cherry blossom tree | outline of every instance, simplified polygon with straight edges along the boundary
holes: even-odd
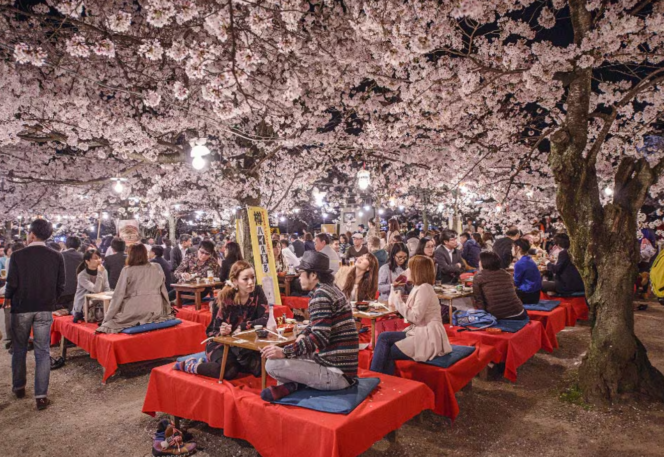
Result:
[[[10,216],[28,211],[96,211],[135,196],[149,203],[145,210],[159,216],[179,204],[185,207],[231,212],[238,204],[261,204],[274,211],[286,211],[309,197],[312,187],[327,184],[329,203],[340,205],[359,195],[353,181],[361,163],[371,167],[373,199],[433,211],[440,206],[457,215],[472,211],[496,222],[525,224],[555,207],[571,235],[573,258],[583,277],[592,317],[592,343],[580,369],[580,385],[588,401],[613,401],[633,392],[664,400],[664,377],[652,367],[634,331],[631,295],[638,260],[637,215],[648,194],[656,199],[663,191],[664,148],[645,139],[661,134],[664,16],[662,2],[646,0],[515,0],[432,2],[392,0],[141,0],[134,2],[90,0],[50,0],[46,2],[2,2],[0,32],[0,122],[1,204]],[[210,151],[207,168],[199,173],[190,166],[192,143],[203,137]],[[109,179],[127,178],[124,192],[113,193]]]

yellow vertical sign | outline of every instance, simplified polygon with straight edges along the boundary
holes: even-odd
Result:
[[[273,253],[269,220],[267,212],[264,208],[258,207],[247,207],[249,226],[254,263],[257,278],[257,284],[261,285],[270,304],[281,305],[276,267]]]

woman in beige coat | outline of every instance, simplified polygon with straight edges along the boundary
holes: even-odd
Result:
[[[171,318],[171,308],[168,298],[163,271],[160,265],[148,262],[147,250],[144,245],[138,244],[130,247],[127,260],[127,265],[122,271],[118,280],[109,308],[104,317],[103,322],[96,332],[105,333],[118,333],[124,329],[138,325],[165,321]]]
[[[414,360],[420,362],[428,361],[436,357],[451,353],[452,349],[442,323],[441,309],[437,295],[433,288],[435,277],[435,265],[430,257],[418,255],[410,259],[408,266],[414,287],[405,304],[402,300],[399,292],[393,291],[389,301],[394,303],[397,309],[412,325],[404,332],[384,332],[379,335],[376,345],[371,365],[371,371],[392,375],[394,371],[394,360]]]

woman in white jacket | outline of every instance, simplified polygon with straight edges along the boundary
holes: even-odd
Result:
[[[374,352],[370,370],[390,375],[394,374],[394,360],[414,360],[420,362],[428,361],[436,357],[451,353],[452,349],[442,323],[441,309],[437,295],[433,288],[435,277],[435,266],[432,259],[426,256],[419,255],[411,258],[408,265],[410,272],[410,277],[414,287],[404,304],[400,292],[394,291],[389,300],[395,304],[397,309],[412,325],[403,332],[384,332],[379,335]]]

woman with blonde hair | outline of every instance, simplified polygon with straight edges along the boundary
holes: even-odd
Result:
[[[353,267],[341,267],[335,276],[335,284],[341,289],[348,300],[352,302],[361,301],[368,301],[375,300],[378,287],[379,262],[373,254],[365,254],[357,258]]]
[[[394,360],[414,360],[420,362],[425,362],[453,351],[443,326],[439,301],[433,286],[435,279],[434,261],[429,257],[422,255],[417,255],[410,259],[408,264],[411,280],[414,285],[405,304],[402,299],[400,292],[394,291],[389,300],[395,304],[397,309],[412,325],[404,331],[396,332],[384,332],[379,335],[376,344],[370,370],[377,372],[392,375],[395,369]]]
[[[206,330],[208,337],[219,336],[227,336],[237,332],[248,330],[257,325],[266,326],[268,317],[268,301],[261,287],[256,284],[255,272],[251,264],[240,259],[232,265],[225,287],[218,293],[216,301],[212,309],[213,319]],[[225,345],[210,340],[206,346],[206,357],[200,359],[192,358],[176,363],[174,369],[219,379],[221,369],[221,363]],[[226,380],[234,379],[240,372],[249,373],[255,376],[260,376],[261,372],[260,352],[234,347],[229,350],[224,376]]]

